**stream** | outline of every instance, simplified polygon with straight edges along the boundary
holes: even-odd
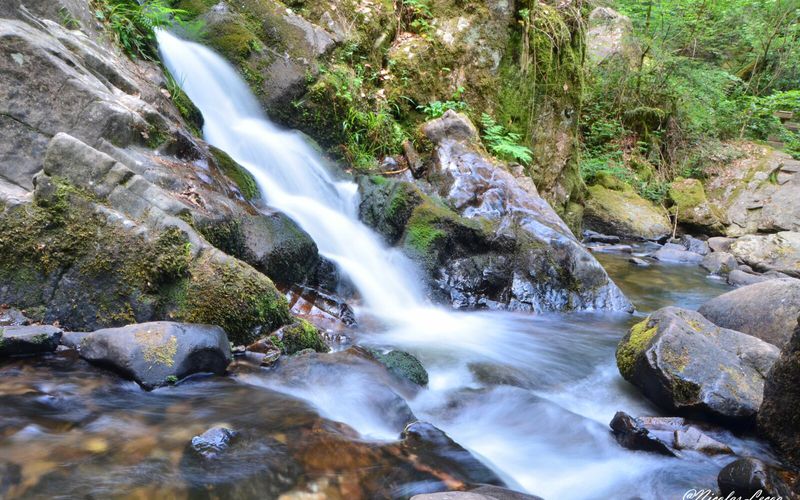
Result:
[[[233,364],[228,377],[199,377],[150,392],[91,366],[69,351],[39,358],[0,361],[0,486],[10,483],[13,496],[33,497],[224,498],[275,498],[292,488],[312,494],[290,498],[369,498],[402,497],[432,489],[430,484],[391,476],[398,468],[391,450],[406,422],[397,416],[405,402],[417,418],[437,426],[479,458],[511,487],[549,498],[570,499],[617,498],[680,498],[688,488],[715,488],[717,472],[731,457],[710,457],[689,452],[680,460],[620,448],[607,425],[618,409],[634,415],[660,415],[618,373],[613,355],[619,340],[643,314],[669,304],[691,309],[730,288],[694,266],[655,265],[638,269],[620,255],[600,254],[601,263],[640,311],[637,315],[598,313],[524,315],[498,312],[453,312],[427,304],[414,265],[358,221],[356,184],[333,176],[299,134],[279,129],[263,117],[254,98],[231,67],[212,51],[160,31],[158,36],[164,62],[205,117],[205,140],[223,149],[253,174],[268,204],[285,212],[313,237],[321,252],[349,277],[363,300],[356,313],[377,319],[351,335],[354,343],[381,349],[398,348],[418,356],[430,375],[429,387],[416,391],[375,376],[361,365],[289,363],[289,369],[262,369],[242,358]],[[222,423],[240,432],[240,443],[211,469],[194,461],[186,449],[193,436]],[[760,456],[768,453],[757,440],[713,430],[711,436],[746,454]]]

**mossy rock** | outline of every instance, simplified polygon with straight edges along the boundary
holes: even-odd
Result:
[[[248,345],[258,338],[264,331],[270,331],[290,322],[291,318],[286,300],[275,287],[271,280],[248,265],[233,259],[220,259],[210,255],[200,258],[193,266],[190,277],[177,284],[174,293],[177,309],[173,314],[175,318],[186,322],[216,325],[223,328],[232,342],[237,345]]]
[[[394,350],[384,353],[374,349],[367,350],[373,358],[388,369],[390,372],[401,379],[406,380],[418,386],[427,386],[429,379],[428,373],[418,359],[412,355],[404,351]]]
[[[208,146],[215,160],[217,166],[236,186],[243,197],[247,200],[253,200],[261,197],[260,190],[252,174],[234,160],[225,152],[213,146]]]
[[[359,184],[362,194],[362,201],[360,207],[360,217],[368,225],[384,236],[389,244],[395,244],[402,235],[414,209],[423,202],[425,196],[418,187],[411,183],[405,182],[400,182],[376,175],[362,177]]]
[[[634,376],[634,364],[639,356],[646,350],[657,332],[657,327],[653,326],[649,326],[649,318],[648,318],[634,325],[620,343],[616,351],[616,360],[618,368],[624,378],[629,379]]]
[[[316,327],[306,320],[302,319],[298,319],[295,323],[283,327],[274,334],[270,336],[270,340],[274,345],[280,349],[283,354],[295,354],[309,349],[318,352],[327,352],[330,350],[319,331]]]
[[[702,182],[697,179],[677,177],[669,186],[668,196],[672,204],[670,210],[673,215],[677,214],[678,222],[693,229],[699,229],[706,233],[721,234],[723,227],[717,211],[707,198]]]
[[[171,318],[221,326],[233,341],[245,343],[256,337],[262,328],[272,331],[291,320],[286,301],[268,278],[251,267],[208,247],[196,259],[187,235],[176,226],[157,231],[144,232],[117,224],[87,193],[55,178],[53,191],[46,195],[37,187],[37,203],[17,205],[0,213],[0,251],[6,258],[0,260],[0,301],[31,311],[43,311],[34,319],[50,322],[56,321],[73,330],[89,330],[132,323]]]
[[[632,190],[620,191],[609,189],[601,185],[595,185],[588,188],[588,196],[585,207],[584,218],[584,225],[588,228],[601,233],[615,235],[625,238],[652,240],[657,240],[667,237],[672,231],[670,222],[663,210],[641,197]]]

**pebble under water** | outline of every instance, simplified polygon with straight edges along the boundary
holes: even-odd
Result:
[[[416,392],[370,373],[365,365],[318,364],[295,371],[262,369],[241,360],[233,365],[230,377],[200,377],[151,392],[90,366],[71,353],[4,361],[0,367],[0,492],[8,497],[275,498],[294,492],[315,492],[315,496],[288,496],[284,498],[373,498],[400,497],[444,487],[434,478],[410,469],[395,444],[404,424],[395,399],[404,398],[414,415],[439,427],[481,459],[512,487],[548,498],[680,498],[688,488],[714,488],[717,472],[730,458],[688,453],[680,460],[620,448],[609,432],[608,423],[618,409],[637,415],[660,414],[619,377],[614,360],[615,345],[637,316],[613,314],[527,315],[470,312],[474,320],[494,327],[474,335],[475,329],[438,335],[404,326],[380,332],[357,332],[354,340],[361,344],[405,349],[419,357],[431,375],[429,387]],[[691,308],[728,289],[696,267],[660,265],[636,269],[619,256],[603,255],[601,261],[642,312],[668,304]],[[240,432],[238,444],[212,466],[197,461],[188,448],[191,438],[220,423]],[[758,456],[768,453],[757,440],[721,431],[712,435],[737,451]]]

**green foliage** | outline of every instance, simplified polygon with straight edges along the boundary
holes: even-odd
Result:
[[[307,321],[303,319],[299,319],[296,323],[282,328],[279,333],[271,336],[269,340],[285,354],[294,354],[307,349],[312,349],[317,352],[328,352],[329,350],[317,328]]]
[[[136,0],[93,0],[95,17],[113,33],[117,42],[131,58],[140,57],[154,61],[158,58],[155,34],[156,28],[165,28],[173,26],[186,11],[170,7],[166,0],[146,0],[140,3]]]
[[[424,106],[419,106],[416,108],[426,115],[428,119],[433,119],[441,117],[447,110],[460,111],[465,111],[469,109],[468,104],[461,99],[465,89],[463,87],[459,87],[450,100],[444,102],[440,101],[434,101]]]
[[[525,164],[529,164],[532,160],[532,152],[529,148],[521,144],[522,138],[520,134],[508,131],[487,114],[483,113],[481,117],[481,123],[483,131],[483,140],[489,150],[497,157],[511,161],[516,161]]]

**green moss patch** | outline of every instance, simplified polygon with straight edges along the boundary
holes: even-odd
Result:
[[[214,157],[218,168],[231,180],[235,183],[243,197],[248,200],[252,200],[260,197],[260,191],[254,177],[243,167],[234,160],[225,152],[215,147],[210,146],[210,150]]]
[[[303,319],[299,319],[293,324],[282,328],[279,333],[271,336],[269,340],[285,354],[293,354],[307,349],[311,349],[317,352],[328,352],[329,349],[317,328],[307,321]]]
[[[617,365],[621,375],[627,380],[631,380],[634,375],[634,367],[637,360],[646,350],[657,332],[657,326],[649,326],[649,318],[632,327],[627,336],[623,338],[618,347],[616,353],[616,357]]]
[[[237,261],[218,262],[209,257],[205,257],[193,265],[191,274],[174,294],[179,301],[175,317],[183,321],[215,325],[223,328],[232,342],[237,345],[248,345],[258,338],[263,330],[271,331],[292,321],[286,300],[275,287],[271,280],[245,264]]]

